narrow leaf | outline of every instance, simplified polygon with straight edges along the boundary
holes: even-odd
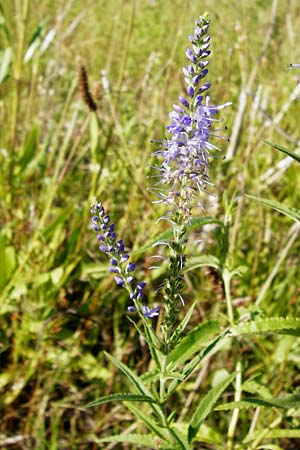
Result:
[[[300,408],[300,394],[296,393],[291,395],[280,398],[270,398],[266,399],[251,397],[241,401],[227,403],[219,406],[214,409],[219,410],[231,410],[236,408],[241,409],[247,409],[250,407],[256,406],[275,407],[285,409],[296,408]]]
[[[294,318],[273,317],[269,318],[257,319],[256,320],[236,325],[230,328],[230,331],[233,336],[240,336],[255,333],[283,332],[285,334],[290,334],[294,335],[300,331],[300,318]]]
[[[195,352],[199,351],[199,346],[202,344],[207,344],[212,338],[216,334],[220,331],[220,324],[216,321],[210,321],[212,322],[207,322],[196,327],[189,332],[170,353],[168,358],[168,362],[172,363],[172,367],[174,368],[183,363],[192,356]]]
[[[196,436],[201,424],[212,410],[214,406],[218,399],[231,382],[235,379],[235,373],[233,373],[214,388],[209,391],[200,402],[198,406],[195,411],[190,423],[189,430],[188,429],[189,443]]]
[[[300,155],[296,154],[296,153],[291,151],[280,145],[275,143],[273,143],[267,140],[264,140],[264,142],[268,145],[269,145],[274,148],[286,154],[295,160],[300,163]]]
[[[173,342],[176,342],[182,333],[189,322],[197,302],[194,302],[190,307],[185,316],[178,326],[175,330],[171,338],[172,343]]]
[[[153,447],[155,440],[155,436],[138,434],[118,434],[120,435],[116,435],[100,439],[95,441],[97,443],[107,442],[118,443],[125,443],[137,445],[145,447],[148,447],[152,449],[155,447]]]
[[[153,399],[151,400],[154,401],[153,397],[152,397],[150,392],[139,377],[132,372],[126,365],[119,361],[111,355],[106,352],[104,352],[104,353],[108,359],[124,373],[128,379],[142,395],[143,395]]]
[[[262,204],[266,206],[268,206],[277,211],[289,217],[294,220],[299,221],[300,221],[300,211],[295,208],[289,207],[283,204],[273,200],[264,199],[259,197],[256,197],[251,195],[247,195],[245,196],[249,198],[257,201]]]
[[[121,401],[119,402],[128,401],[141,402],[152,403],[154,402],[153,398],[147,396],[128,393],[117,393],[109,395],[100,398],[87,404],[86,407],[88,408],[99,405],[105,403],[116,401]]]
[[[128,409],[132,411],[136,417],[142,421],[147,428],[157,436],[164,440],[165,442],[169,442],[169,434],[167,430],[160,425],[155,422],[152,417],[149,413],[144,413],[140,407],[135,406],[135,404],[131,403],[127,403],[126,405]]]

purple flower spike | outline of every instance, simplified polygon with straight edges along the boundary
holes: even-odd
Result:
[[[190,36],[191,46],[185,50],[188,61],[187,66],[183,68],[184,80],[186,84],[186,90],[189,97],[189,101],[183,97],[179,97],[180,102],[185,108],[184,112],[175,106],[170,114],[171,123],[167,126],[167,130],[170,134],[170,138],[162,140],[159,148],[154,154],[162,159],[161,163],[157,168],[159,172],[161,191],[156,190],[160,202],[166,203],[172,212],[180,209],[185,219],[189,219],[193,207],[201,206],[198,198],[205,189],[209,183],[209,160],[212,150],[218,150],[218,147],[210,142],[211,137],[219,137],[211,130],[213,121],[217,120],[213,116],[230,103],[214,106],[210,105],[210,100],[208,96],[203,95],[211,86],[209,82],[202,85],[198,82],[208,75],[207,65],[209,61],[204,59],[210,54],[209,20],[207,16],[201,16],[196,22],[193,36]]]
[[[128,312],[134,313],[136,310],[137,309],[133,306],[128,306],[127,309]]]
[[[123,252],[125,248],[122,238],[116,242],[116,234],[114,230],[114,224],[110,224],[110,216],[105,214],[105,211],[101,203],[95,203],[94,201],[90,210],[92,227],[98,231],[99,229],[103,230],[103,234],[98,234],[97,238],[100,243],[99,249],[107,255],[108,255],[110,263],[109,272],[115,274],[114,279],[117,286],[126,288],[132,300],[142,298],[143,294],[143,289],[146,284],[144,281],[138,284],[136,283],[135,278],[132,274],[136,267],[134,263],[128,261],[130,257],[129,254]],[[126,262],[126,268],[124,266]]]

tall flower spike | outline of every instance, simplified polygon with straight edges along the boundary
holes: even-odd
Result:
[[[188,59],[188,65],[183,70],[188,98],[179,96],[180,105],[173,105],[173,110],[170,114],[171,124],[166,128],[172,137],[160,141],[160,147],[154,154],[162,158],[161,166],[156,167],[159,171],[159,186],[158,190],[159,201],[172,205],[172,209],[181,211],[184,217],[188,218],[192,207],[201,205],[199,201],[199,193],[205,189],[207,184],[210,184],[208,175],[210,151],[220,149],[210,142],[211,136],[223,138],[211,131],[212,122],[217,120],[213,115],[232,103],[215,106],[210,105],[210,96],[203,95],[210,87],[210,83],[201,83],[208,73],[207,67],[209,63],[207,59],[210,53],[210,36],[208,35],[209,23],[207,16],[201,16],[195,23],[194,35],[188,37],[192,46],[185,51]]]

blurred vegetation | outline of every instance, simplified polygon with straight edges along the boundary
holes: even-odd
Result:
[[[151,252],[138,252],[141,247],[163,231],[164,225],[154,223],[164,210],[153,202],[150,156],[155,147],[150,140],[164,137],[171,105],[183,91],[181,66],[185,63],[185,50],[194,20],[207,9],[211,19],[212,53],[209,76],[212,103],[234,102],[224,113],[225,123],[232,134],[225,159],[213,159],[211,173],[216,187],[207,198],[207,215],[223,217],[222,199],[224,191],[237,199],[231,239],[232,259],[249,268],[243,277],[235,281],[233,296],[242,316],[245,305],[255,314],[299,316],[299,231],[288,218],[243,196],[247,193],[283,202],[289,206],[299,205],[300,195],[299,169],[291,160],[265,144],[264,139],[284,145],[294,151],[299,152],[299,102],[295,98],[300,95],[297,72],[284,70],[291,62],[300,63],[299,31],[300,25],[300,5],[298,0],[262,0],[235,2],[224,0],[109,0],[71,0],[67,1],[5,0],[0,3],[0,115],[2,126],[0,138],[1,216],[0,245],[0,315],[1,400],[0,447],[4,449],[74,449],[121,448],[113,445],[102,447],[96,439],[124,429],[135,430],[135,422],[122,405],[85,409],[84,405],[97,397],[122,390],[123,376],[103,357],[102,350],[107,350],[140,373],[148,368],[149,356],[126,317],[127,297],[121,290],[116,289],[88,225],[90,199],[95,195],[104,203],[128,247],[136,252],[142,278],[148,281],[147,296],[152,303],[163,273],[149,270]],[[255,375],[273,395],[295,390],[300,384],[299,340],[293,337],[269,338],[254,338],[243,344],[246,376]],[[192,323],[225,313],[224,293],[217,274],[203,267],[186,275],[186,301],[195,298],[198,303]],[[174,402],[178,406],[213,382],[208,372],[224,368],[233,370],[233,351],[230,347],[208,362],[195,393],[193,378]],[[206,227],[190,240],[190,254],[218,254],[218,229]],[[80,62],[87,68],[92,92],[97,92],[98,122],[82,101],[78,84],[78,66]],[[228,425],[228,415],[216,411],[208,423],[222,434]],[[300,449],[300,439],[272,439],[284,449]],[[242,438],[246,433],[251,410],[241,414],[238,432]],[[283,423],[286,428],[300,425],[297,417]],[[272,418],[270,413],[261,427],[267,426]],[[202,244],[194,244],[201,234]]]

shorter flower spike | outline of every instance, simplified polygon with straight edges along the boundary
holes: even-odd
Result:
[[[132,301],[138,305],[138,301],[143,297],[144,293],[143,291],[146,285],[146,281],[142,281],[137,284],[133,275],[136,265],[128,260],[130,257],[128,253],[125,253],[125,247],[122,239],[117,240],[116,234],[114,230],[114,225],[111,221],[110,216],[106,214],[102,203],[94,201],[91,206],[90,214],[92,215],[91,220],[92,228],[96,231],[103,230],[103,234],[97,234],[97,240],[101,242],[99,250],[106,254],[110,259],[110,263],[109,272],[115,274],[114,279],[117,286],[126,288],[129,293],[129,296]],[[145,317],[151,318],[156,316],[156,309],[151,309],[143,305],[143,313]],[[131,306],[129,311],[133,312],[136,308],[135,306]]]

